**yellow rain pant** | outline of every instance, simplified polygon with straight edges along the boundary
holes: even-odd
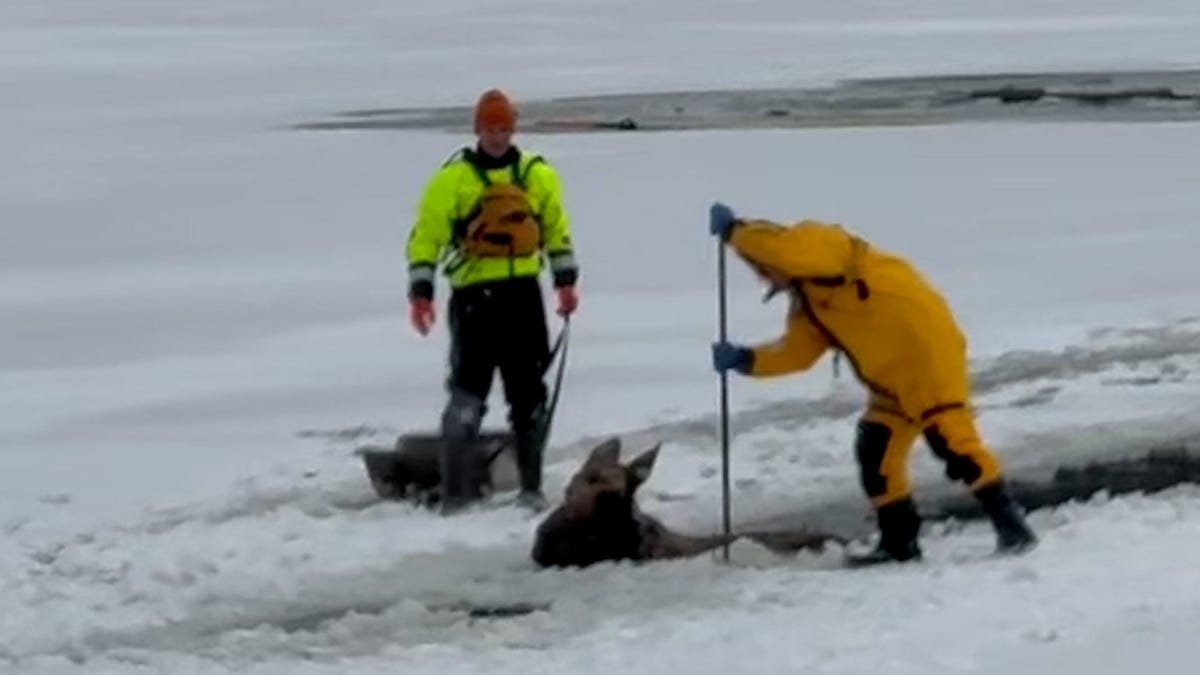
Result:
[[[985,444],[978,433],[972,413],[966,407],[958,406],[934,412],[923,422],[914,421],[896,412],[886,402],[874,402],[860,420],[855,446],[863,488],[875,508],[912,496],[908,469],[909,453],[918,436],[923,435],[929,448],[944,464],[947,478],[961,482],[973,491],[1000,478],[1002,472],[1000,462]]]

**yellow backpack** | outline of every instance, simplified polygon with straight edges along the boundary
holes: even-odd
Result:
[[[475,207],[456,229],[456,241],[459,248],[470,255],[481,257],[524,257],[536,252],[541,248],[542,228],[528,201],[525,189],[525,181],[532,166],[541,161],[540,157],[533,159],[522,174],[519,168],[520,161],[511,164],[512,181],[508,183],[493,183],[483,168],[476,162],[474,153],[469,151],[464,155],[485,185],[482,196]]]

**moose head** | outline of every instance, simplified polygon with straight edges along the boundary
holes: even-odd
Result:
[[[571,520],[582,520],[615,516],[628,517],[635,512],[635,492],[649,477],[661,446],[658,444],[646,450],[627,463],[620,463],[621,440],[613,437],[596,446],[589,454],[581,467],[570,479],[565,489],[563,508]]]
[[[624,465],[620,460],[621,443],[619,438],[613,437],[599,444],[590,452],[580,468],[570,479],[565,489],[563,502],[539,525],[532,555],[535,561],[544,566],[585,566],[604,560],[641,559],[645,557],[644,532],[646,520],[636,507],[635,492],[649,477],[660,447],[655,445]]]

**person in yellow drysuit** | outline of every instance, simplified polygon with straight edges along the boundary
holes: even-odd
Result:
[[[503,381],[520,478],[519,504],[542,509],[542,453],[547,431],[546,408],[547,390],[543,378],[550,356],[540,276],[548,265],[560,316],[576,312],[578,270],[558,173],[541,155],[523,150],[512,143],[518,112],[506,93],[492,88],[481,95],[474,110],[475,148],[462,148],[438,169],[427,184],[407,243],[410,319],[415,330],[426,336],[436,318],[433,305],[435,273],[440,264],[451,288],[448,310],[451,337],[448,399],[442,414],[442,434],[447,441],[440,467],[442,512],[450,512],[481,496],[469,440],[478,435],[496,370]]]
[[[910,448],[920,435],[944,464],[948,479],[961,481],[972,493],[995,527],[999,552],[1019,552],[1035,546],[1036,538],[1006,485],[1001,464],[981,438],[971,411],[966,341],[946,300],[908,260],[874,247],[838,225],[808,219],[788,225],[760,219],[738,219],[727,205],[717,202],[710,212],[710,232],[726,243],[776,291],[786,291],[792,301],[782,338],[749,348],[720,341],[712,345],[713,367],[719,372],[731,370],[751,377],[772,377],[809,369],[829,349],[842,353],[869,394],[869,406],[858,422],[856,448],[861,484],[876,513],[880,537],[876,549],[865,555],[850,556],[852,565],[921,559],[918,537],[920,519],[912,499],[907,464]]]

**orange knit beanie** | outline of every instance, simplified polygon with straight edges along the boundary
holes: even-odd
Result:
[[[515,129],[517,114],[516,109],[507,96],[501,91],[497,89],[490,89],[481,95],[476,105],[474,119],[475,130],[478,131],[482,128],[494,128]]]

